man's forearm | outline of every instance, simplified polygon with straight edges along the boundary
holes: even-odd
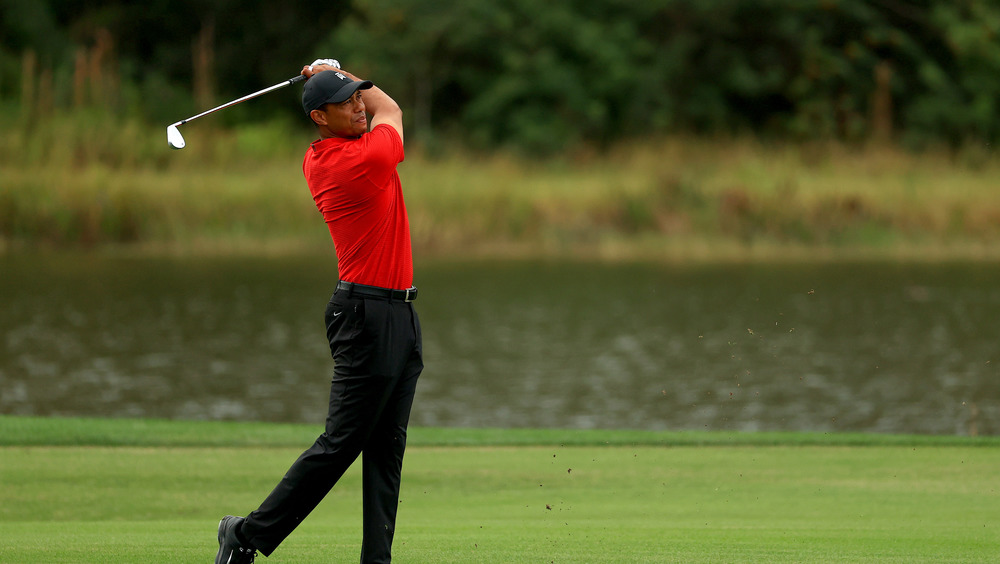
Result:
[[[387,94],[378,87],[374,86],[371,88],[363,91],[362,95],[367,111],[373,116],[377,116],[384,113],[397,112],[401,114],[401,110],[397,103]]]

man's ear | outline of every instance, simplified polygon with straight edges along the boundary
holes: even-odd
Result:
[[[328,125],[327,117],[326,114],[318,109],[315,109],[310,112],[310,117],[315,124],[322,126]]]

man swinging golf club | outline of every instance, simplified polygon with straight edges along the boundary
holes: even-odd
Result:
[[[413,270],[408,220],[396,167],[404,159],[402,113],[398,105],[378,87],[330,64],[314,64],[303,68],[301,74],[307,78],[302,95],[303,108],[318,129],[320,138],[311,144],[304,157],[303,170],[310,191],[329,228],[337,253],[339,281],[324,314],[334,367],[325,431],[292,465],[268,497],[245,518],[227,516],[219,523],[217,564],[253,563],[257,551],[269,556],[323,498],[360,454],[362,458],[363,520],[361,563],[390,563],[407,429],[417,379],[423,368],[420,324],[412,305],[418,291],[412,285]],[[371,114],[370,130],[366,112]]]

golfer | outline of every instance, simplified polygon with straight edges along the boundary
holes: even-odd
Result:
[[[311,144],[304,157],[303,170],[310,191],[330,230],[338,261],[339,281],[324,314],[334,368],[325,431],[293,464],[261,506],[244,518],[227,516],[221,520],[218,532],[220,545],[215,564],[251,563],[258,551],[268,557],[325,496],[358,456],[362,456],[363,518],[362,563],[390,563],[407,426],[418,377],[423,368],[420,324],[412,305],[418,291],[412,285],[413,273],[409,226],[396,166],[404,159],[402,113],[397,103],[372,83],[330,65],[305,66],[301,73],[307,77],[302,96],[304,110],[318,128],[320,138]],[[370,131],[366,111],[371,114]]]

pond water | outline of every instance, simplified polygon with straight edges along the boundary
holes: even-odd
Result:
[[[423,262],[415,276],[421,295],[415,304],[424,327],[425,365],[410,424],[424,426],[525,427],[672,430],[792,430],[967,435],[1000,433],[1000,264],[810,264],[686,265],[503,261],[453,262]],[[0,256],[0,414],[279,421],[323,423],[332,366],[324,333],[323,310],[337,278],[333,257],[259,258],[131,258],[65,254]]]

